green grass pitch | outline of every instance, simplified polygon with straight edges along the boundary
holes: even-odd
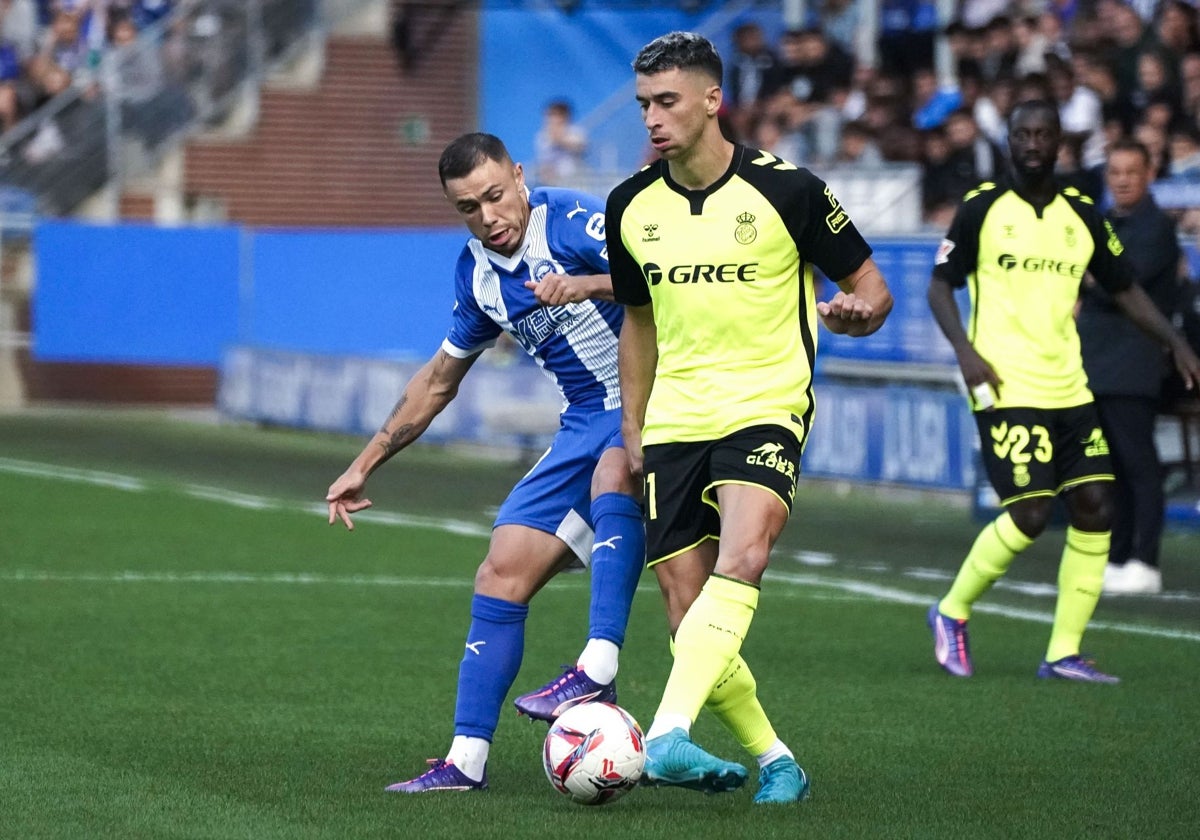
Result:
[[[1200,809],[1200,533],[1169,532],[1162,561],[1170,596],[1102,600],[1084,646],[1125,682],[1115,687],[1040,682],[1033,675],[1047,641],[1061,531],[1047,533],[985,600],[971,623],[977,676],[956,682],[936,669],[923,617],[979,529],[964,507],[947,499],[802,482],[792,523],[776,553],[744,655],[756,672],[762,703],[813,779],[813,798],[798,806],[755,808],[752,787],[716,798],[679,790],[637,790],[608,808],[582,808],[555,793],[543,776],[539,751],[546,728],[504,712],[489,766],[491,789],[481,794],[407,797],[382,793],[384,785],[414,775],[447,748],[473,572],[484,551],[493,509],[528,464],[482,460],[424,445],[401,454],[371,480],[376,509],[351,533],[325,525],[319,500],[362,443],[355,438],[197,424],[149,412],[43,412],[0,417],[0,838],[433,838],[571,836],[591,838],[1195,837]],[[514,693],[545,681],[578,652],[586,632],[587,576],[567,573],[532,602],[524,663]],[[621,704],[648,726],[668,669],[665,623],[653,575],[647,574],[637,597],[619,679]],[[693,731],[698,742],[727,757],[747,760],[717,723],[703,716]]]

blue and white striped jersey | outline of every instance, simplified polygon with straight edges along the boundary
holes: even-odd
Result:
[[[504,330],[530,355],[558,387],[566,409],[610,410],[620,406],[617,366],[617,341],[624,309],[617,303],[593,300],[553,307],[542,307],[523,283],[555,272],[570,275],[607,274],[609,270],[605,240],[603,200],[584,193],[559,188],[540,188],[530,191],[531,214],[524,241],[512,258],[488,250],[478,238],[469,239],[456,265],[454,309],[450,328],[441,348],[451,356],[464,359],[492,345]]]

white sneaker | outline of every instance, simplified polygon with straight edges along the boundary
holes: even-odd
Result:
[[[1103,590],[1106,594],[1160,594],[1162,589],[1161,571],[1156,567],[1151,566],[1135,558],[1131,558],[1122,567],[1117,567],[1111,578],[1107,568]]]
[[[1104,570],[1102,592],[1108,594],[1112,594],[1114,586],[1118,586],[1124,572],[1124,565],[1108,562]]]

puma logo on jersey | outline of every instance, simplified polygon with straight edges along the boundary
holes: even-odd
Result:
[[[580,201],[576,200],[576,205],[575,209],[571,210],[566,214],[566,218],[569,219],[580,213],[585,213],[588,211],[580,205]]]

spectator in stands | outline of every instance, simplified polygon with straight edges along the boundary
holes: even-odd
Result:
[[[1039,24],[1039,18],[1031,16],[1020,16],[1013,24],[1013,33],[1017,51],[1017,55],[1013,70],[1016,76],[1021,76],[1030,73],[1042,73],[1047,71],[1047,55],[1050,51],[1050,46]]]
[[[0,130],[6,131],[14,126],[34,105],[34,91],[27,78],[24,69],[35,48],[37,35],[35,10],[30,0],[0,0]]]
[[[26,61],[36,50],[40,28],[37,19],[37,11],[33,0],[0,0],[0,41],[12,45],[22,62]]]
[[[1147,28],[1136,12],[1129,6],[1110,0],[1100,7],[1106,11],[1108,20],[1106,36],[1111,37],[1113,44],[1106,61],[1114,67],[1119,97],[1125,100],[1130,100],[1138,86],[1139,60],[1144,53],[1154,51],[1160,52],[1164,49],[1151,30]]]
[[[1066,137],[1077,136],[1081,143],[1081,168],[1092,168],[1103,164],[1105,141],[1103,130],[1103,111],[1100,98],[1096,92],[1085,86],[1077,84],[1075,74],[1071,64],[1055,60],[1050,65],[1047,75],[1054,101],[1058,107],[1063,130]]]
[[[986,86],[974,105],[972,111],[981,132],[993,143],[1006,149],[1007,119],[1015,102],[1016,81],[1010,78],[1000,78]]]
[[[1113,120],[1118,121],[1122,133],[1131,132],[1135,122],[1133,108],[1129,101],[1121,98],[1113,68],[1105,62],[1101,54],[1090,52],[1079,52],[1074,63],[1078,69],[1078,78],[1083,85],[1096,94],[1100,102],[1102,121],[1106,124]]]
[[[882,73],[895,74],[902,78],[910,77],[917,69],[934,67],[934,45],[938,24],[936,3],[931,0],[881,0],[879,15],[880,32],[878,42]]]
[[[1200,114],[1200,51],[1191,51],[1183,56],[1180,62],[1180,105],[1182,115],[1200,128],[1200,121],[1196,121]]]
[[[984,30],[989,23],[999,16],[1008,12],[1012,3],[1008,0],[960,0],[960,18],[966,27],[980,31]]]
[[[1064,133],[1055,167],[1055,178],[1062,187],[1071,187],[1098,203],[1102,200],[1104,189],[1102,181],[1102,172],[1094,168],[1088,168],[1083,165],[1083,139],[1081,135]]]
[[[953,215],[958,203],[970,187],[964,184],[951,158],[951,147],[943,127],[937,126],[925,130],[921,134],[922,167],[921,188],[923,221],[932,228],[944,228]]]
[[[752,147],[766,151],[791,163],[803,165],[808,158],[807,142],[802,131],[794,130],[786,114],[775,112],[764,114],[757,119],[752,129],[750,137]]]
[[[1045,45],[1047,55],[1052,55],[1064,61],[1071,59],[1072,51],[1066,40],[1064,26],[1058,14],[1051,8],[1045,8],[1038,18],[1038,29]]]
[[[37,52],[31,59],[28,65],[29,78],[34,87],[38,106],[65,90],[72,84],[95,93],[95,65],[93,52],[83,36],[82,22],[87,6],[75,9],[55,11],[51,24],[45,31]],[[65,76],[67,85],[60,84]]]
[[[765,84],[769,84],[779,65],[779,59],[768,43],[760,24],[748,22],[736,27],[733,34],[733,51],[727,66],[729,75],[727,87],[731,121],[741,136],[746,136],[757,118]]]
[[[776,69],[766,80],[766,91],[769,95],[785,89],[802,102],[829,103],[835,84],[853,77],[854,62],[851,56],[829,41],[818,28],[786,31],[780,41],[780,61]]]
[[[574,179],[586,170],[587,135],[574,121],[572,105],[564,99],[557,99],[548,103],[543,112],[543,122],[535,137],[535,169],[538,186],[562,186],[571,184]]]
[[[852,165],[864,168],[882,166],[883,157],[873,133],[865,122],[851,121],[843,125],[837,152],[832,162],[836,165]]]
[[[820,28],[834,45],[846,54],[859,59],[857,44],[857,36],[862,19],[861,7],[864,0],[820,0],[817,10]]]
[[[1151,181],[1167,176],[1169,163],[1168,135],[1166,129],[1156,124],[1148,122],[1143,122],[1134,127],[1133,138],[1146,147],[1150,158],[1151,166]]]
[[[1155,32],[1159,41],[1166,49],[1173,60],[1178,61],[1188,52],[1200,48],[1200,23],[1197,8],[1184,0],[1166,0],[1161,4],[1155,27]]]
[[[994,180],[1002,172],[1002,156],[1000,150],[981,133],[970,110],[961,108],[949,114],[945,125],[946,135],[950,148],[950,160],[959,182],[963,188],[955,203],[968,191],[984,181]]]
[[[984,56],[981,62],[981,70],[986,81],[993,81],[1000,77],[1025,75],[1016,73],[1016,67],[1019,56],[1018,44],[1014,34],[1012,21],[1009,17],[1003,15],[995,17],[984,29]]]
[[[1158,593],[1162,586],[1158,562],[1164,515],[1163,477],[1154,441],[1155,422],[1162,384],[1169,368],[1162,347],[1127,319],[1110,295],[1093,283],[1084,282],[1077,324],[1084,366],[1110,452],[1115,478],[1111,544],[1103,591],[1110,594]],[[1148,150],[1134,141],[1120,141],[1110,150],[1104,176],[1113,202],[1108,218],[1122,243],[1137,282],[1163,314],[1169,318],[1178,291],[1181,256],[1174,223],[1155,203],[1148,190],[1152,177]]]
[[[1129,95],[1136,121],[1144,120],[1149,109],[1156,106],[1167,111],[1166,119],[1160,116],[1157,121],[1164,127],[1173,122],[1179,110],[1179,89],[1172,73],[1168,69],[1164,55],[1158,50],[1146,50],[1137,57],[1137,83]]]
[[[1015,96],[1015,104],[1041,100],[1053,102],[1053,96],[1050,84],[1045,74],[1030,74],[1017,80]]]
[[[948,115],[962,105],[962,97],[957,87],[940,85],[935,72],[932,68],[920,68],[912,75],[913,126],[922,131],[943,125]]]
[[[1192,179],[1200,179],[1200,130],[1191,125],[1183,124],[1172,131],[1169,140],[1170,163],[1168,169],[1168,174],[1172,177],[1176,177]]]
[[[184,89],[173,81],[164,71],[157,43],[137,44],[138,30],[132,15],[120,15],[109,19],[109,39],[115,51],[113,57],[117,90],[111,92],[120,100],[122,128],[141,140],[148,152],[155,150],[162,141],[188,123],[194,114],[194,108]]]

